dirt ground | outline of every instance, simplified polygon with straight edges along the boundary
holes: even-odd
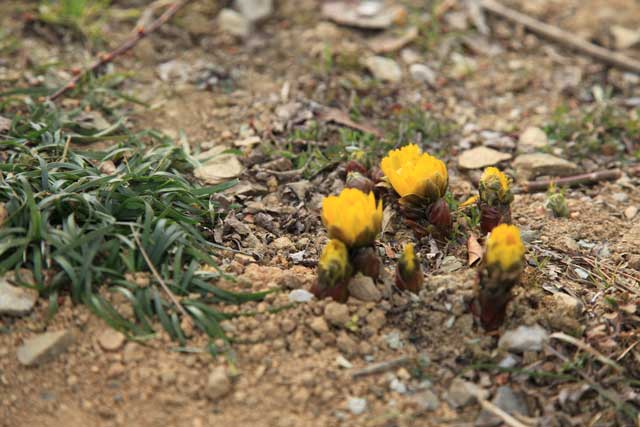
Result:
[[[224,244],[243,253],[221,252],[216,255],[221,267],[238,276],[242,290],[282,289],[262,301],[240,307],[257,314],[222,322],[233,343],[235,361],[203,351],[208,338],[195,331],[187,348],[181,348],[163,332],[136,340],[130,337],[110,351],[99,340],[110,328],[83,306],[74,306],[66,296],[53,320],[46,320],[48,301],[40,299],[31,315],[20,318],[0,317],[0,426],[275,426],[450,426],[501,425],[500,419],[482,425],[482,407],[475,399],[457,405],[456,384],[476,384],[491,402],[500,387],[508,386],[526,408],[516,421],[528,426],[640,426],[620,409],[623,404],[637,411],[640,406],[639,287],[640,253],[640,215],[626,214],[640,205],[637,177],[567,190],[570,218],[553,218],[545,207],[546,194],[518,194],[512,206],[514,223],[522,228],[527,248],[527,266],[500,334],[523,325],[539,325],[549,334],[563,332],[590,346],[586,351],[555,337],[540,351],[509,352],[498,347],[499,335],[485,335],[468,310],[477,271],[467,266],[465,240],[434,248],[429,238],[417,242],[426,272],[425,289],[417,296],[397,292],[391,287],[395,258],[405,242],[415,238],[396,215],[390,219],[378,245],[385,263],[381,302],[364,302],[350,298],[340,322],[332,314],[331,302],[314,300],[273,313],[270,308],[287,306],[291,289],[310,289],[315,279],[315,262],[327,237],[319,218],[321,197],[338,191],[345,166],[330,165],[311,176],[282,173],[300,166],[283,164],[278,152],[233,144],[253,136],[274,146],[307,137],[295,136],[314,102],[346,112],[358,105],[361,119],[383,130],[403,120],[402,112],[417,108],[455,129],[441,138],[423,134],[419,143],[445,157],[450,173],[450,188],[459,201],[473,195],[478,171],[459,168],[458,154],[483,144],[517,156],[519,134],[528,127],[548,125],[561,105],[574,112],[594,103],[594,86],[612,88],[611,101],[619,107],[640,95],[638,76],[612,69],[539,38],[510,23],[487,16],[492,36],[481,36],[465,17],[462,2],[453,2],[436,17],[440,28],[429,42],[424,35],[387,56],[398,62],[404,77],[397,83],[375,81],[357,61],[371,50],[369,43],[378,33],[337,25],[322,17],[320,0],[280,1],[269,18],[255,27],[246,39],[234,38],[217,27],[215,1],[196,1],[172,22],[113,64],[114,70],[129,73],[124,87],[151,107],[129,107],[129,125],[135,129],[154,127],[187,143],[195,152],[221,146],[239,149],[245,169],[239,186],[223,197],[241,206],[231,213],[242,225],[227,221],[220,229]],[[638,27],[640,8],[636,1],[515,0],[504,3],[601,44],[609,43],[604,35],[612,25]],[[23,29],[23,4],[3,5],[2,26],[24,35],[20,47],[0,62],[3,81],[21,81],[35,66],[55,59],[67,65],[87,63],[94,52],[79,43],[62,43]],[[37,332],[71,329],[75,341],[66,352],[42,366],[25,368],[16,360],[17,347]],[[621,159],[596,153],[586,158],[572,158],[572,149],[559,144],[550,151],[587,171],[622,166]],[[404,1],[408,24],[428,26],[435,12],[420,1]],[[410,78],[408,59],[413,55],[437,74],[430,85]],[[228,391],[213,398],[208,376],[221,366],[232,381]],[[398,365],[370,375],[353,374],[368,366],[398,358]],[[113,43],[125,34],[131,23],[113,22]],[[61,82],[69,75],[59,66],[42,77]],[[340,126],[326,123],[330,137],[314,142],[330,144]],[[211,88],[198,87],[201,76],[217,76]],[[509,160],[500,163],[519,182],[522,178]],[[621,372],[601,362],[600,354],[622,366]],[[625,53],[640,58],[640,48],[630,48]]]

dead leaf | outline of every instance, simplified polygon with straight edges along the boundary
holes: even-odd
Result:
[[[468,266],[472,266],[480,260],[483,256],[483,248],[479,243],[475,235],[471,233],[467,241],[468,257]]]
[[[233,145],[237,147],[251,147],[255,145],[260,143],[261,141],[260,137],[256,136],[251,136],[246,138],[239,140],[234,141]]]
[[[365,11],[352,3],[346,2],[331,2],[323,4],[322,15],[338,24],[342,25],[368,29],[382,29],[387,28],[396,23],[406,19],[407,11],[403,6],[383,6],[377,10]]]
[[[0,116],[0,134],[8,133],[8,132],[11,128],[12,121],[6,117]]]
[[[383,53],[388,53],[396,51],[402,48],[418,37],[418,31],[417,27],[412,26],[401,35],[397,36],[382,35],[378,37],[374,37],[367,42],[373,52],[378,54]]]
[[[379,138],[383,136],[382,132],[374,126],[368,123],[358,123],[352,120],[347,113],[337,109],[331,108],[323,108],[316,113],[319,120],[327,122],[332,122],[361,131],[365,133],[369,133]]]
[[[391,205],[387,205],[384,209],[383,213],[382,226],[382,234],[384,234],[388,229],[392,219],[394,215],[394,210]]]
[[[2,227],[6,221],[8,217],[8,211],[4,203],[0,203],[0,227]]]
[[[231,154],[223,154],[214,157],[202,165],[194,170],[194,175],[199,179],[210,185],[217,184],[239,176],[243,170],[243,166],[235,155]]]

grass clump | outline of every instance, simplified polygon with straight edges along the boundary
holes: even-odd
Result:
[[[75,303],[83,303],[114,327],[132,334],[150,334],[157,319],[172,337],[184,344],[185,334],[181,327],[181,312],[186,312],[194,324],[210,336],[228,342],[218,323],[229,316],[215,309],[214,304],[237,304],[262,298],[265,294],[236,294],[216,287],[214,281],[221,276],[211,255],[217,247],[204,237],[221,213],[212,195],[232,186],[234,181],[204,188],[185,178],[198,163],[168,139],[153,131],[130,133],[121,126],[91,131],[73,126],[73,117],[80,112],[65,113],[50,104],[32,104],[26,114],[15,117],[7,136],[0,136],[0,202],[6,209],[7,217],[0,229],[0,274],[25,267],[34,273],[36,290],[49,298],[52,311],[56,311],[58,295],[69,294]],[[130,278],[150,270],[145,253],[172,293],[177,296],[184,311],[173,305],[153,277],[143,286]],[[126,317],[117,311],[105,294],[104,289],[121,294],[131,303],[136,318]],[[77,143],[118,141],[102,151],[78,151]],[[148,150],[144,143],[153,143]]]
[[[570,112],[567,107],[562,107],[555,111],[552,121],[544,128],[552,143],[563,148],[566,152],[570,151],[572,156],[579,158],[591,158],[595,160],[602,156],[623,158],[626,151],[633,150],[633,154],[636,159],[640,159],[640,151],[637,147],[633,148],[633,142],[640,138],[640,116],[637,110],[628,111],[608,101],[603,100],[577,112]]]

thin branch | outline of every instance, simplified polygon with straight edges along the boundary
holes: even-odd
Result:
[[[181,9],[193,0],[179,0],[169,5],[163,14],[155,20],[150,23],[148,27],[138,26],[132,36],[127,39],[111,52],[102,54],[99,57],[90,67],[79,73],[75,76],[67,83],[48,97],[48,100],[53,101],[75,87],[85,76],[112,61],[117,57],[127,52],[137,45],[139,41],[156,30],[162,25],[168,21]]]
[[[522,193],[532,193],[536,192],[547,191],[552,185],[558,187],[571,187],[589,184],[594,184],[603,181],[610,181],[619,179],[625,173],[631,176],[636,176],[640,175],[640,166],[636,165],[625,170],[615,169],[598,171],[590,173],[559,178],[525,182],[518,187],[518,191]]]
[[[402,356],[397,358],[388,360],[373,364],[359,370],[352,372],[352,377],[356,378],[376,374],[377,374],[401,367],[411,362],[413,358],[406,356]]]
[[[530,426],[521,422],[511,415],[496,405],[485,399],[479,396],[476,396],[477,400],[483,408],[488,411],[499,417],[505,424],[511,427],[530,427]]]
[[[624,372],[624,368],[617,363],[602,354],[588,344],[571,336],[561,332],[557,332],[550,335],[550,339],[551,338],[557,339],[573,345],[578,348],[589,353],[602,363],[607,365],[611,367],[620,372]]]
[[[620,53],[592,44],[573,34],[543,22],[504,6],[494,0],[482,0],[480,6],[486,10],[494,14],[523,26],[532,32],[587,55],[604,63],[630,72],[640,73],[640,61],[634,59]]]
[[[190,319],[190,316],[181,304],[176,297],[171,291],[162,278],[151,260],[148,255],[142,243],[139,238],[138,233],[132,225],[131,227],[132,232],[135,241],[139,248],[141,253],[147,264],[152,273],[170,299],[177,308],[185,318]]]

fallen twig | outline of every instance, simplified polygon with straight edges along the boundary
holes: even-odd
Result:
[[[505,411],[489,401],[479,396],[476,396],[477,400],[484,409],[492,413],[497,416],[507,425],[511,427],[530,427],[530,426],[521,422],[511,415]]]
[[[71,80],[48,97],[50,101],[57,99],[68,91],[76,87],[79,81],[87,75],[104,65],[112,61],[117,57],[132,49],[142,39],[156,30],[162,25],[168,21],[182,8],[193,0],[179,0],[169,5],[162,15],[148,25],[148,27],[138,26],[133,35],[126,40],[111,52],[101,54],[98,59],[88,68],[74,76]]]
[[[618,179],[622,177],[623,173],[633,176],[640,176],[640,166],[634,166],[624,171],[619,169],[606,170],[572,176],[525,182],[517,188],[517,192],[524,193],[531,193],[543,191],[547,191],[551,186],[562,187],[566,186],[570,187],[588,184],[594,184],[603,181],[610,181]]]
[[[605,356],[592,347],[588,344],[562,332],[557,332],[550,335],[550,339],[551,338],[557,339],[573,345],[578,348],[589,353],[602,363],[607,365],[611,367],[620,372],[624,372],[624,368],[617,363],[611,359]]]
[[[631,72],[640,73],[640,61],[634,59],[620,53],[590,43],[575,35],[563,30],[535,19],[529,16],[504,6],[494,0],[482,0],[480,6],[486,10],[494,14],[519,24],[533,32],[558,43],[590,56],[606,64]]]
[[[606,389],[589,376],[584,373],[582,369],[576,369],[577,374],[581,376],[596,392],[609,401],[616,405],[616,409],[622,412],[630,418],[633,419],[637,419],[639,413],[634,407],[626,403],[624,399],[619,394],[614,391]],[[554,355],[566,363],[572,363],[569,359],[553,347],[546,344],[545,348],[548,352]]]
[[[414,358],[406,356],[402,356],[397,358],[373,364],[359,370],[352,372],[352,377],[356,378],[376,374],[377,374],[403,366],[411,362]]]
[[[148,255],[142,243],[139,238],[138,233],[132,225],[131,227],[132,233],[135,241],[139,249],[149,268],[156,279],[160,284],[163,289],[179,311],[185,316],[185,319],[191,319],[187,312],[175,296],[168,287],[162,278],[151,260]]]

